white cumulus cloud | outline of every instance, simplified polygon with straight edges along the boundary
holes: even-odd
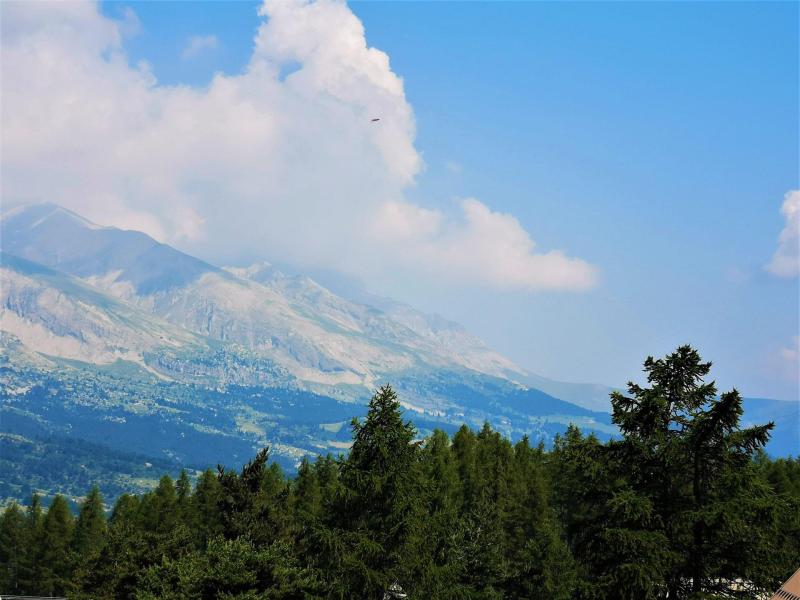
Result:
[[[189,38],[180,56],[185,60],[191,59],[196,57],[204,52],[217,48],[219,43],[218,38],[214,35],[194,35]]]
[[[782,214],[785,220],[785,225],[779,236],[778,247],[766,269],[773,274],[779,277],[792,278],[800,275],[800,190],[793,190],[786,193],[781,209]]]
[[[566,256],[560,251],[534,253],[534,242],[514,216],[493,211],[479,200],[470,198],[460,201],[461,214],[459,219],[447,219],[441,212],[422,208],[405,202],[392,202],[384,204],[374,229],[375,238],[393,241],[406,250],[397,257],[404,267],[413,266],[429,271],[431,275],[445,274],[452,279],[478,284],[489,284],[497,288],[534,290],[552,288],[581,290],[591,288],[597,281],[596,269],[584,261]]]
[[[241,75],[217,74],[205,89],[159,84],[147,63],[130,65],[122,41],[133,17],[119,22],[102,15],[93,2],[15,2],[2,2],[2,196],[5,204],[43,200],[57,202],[100,223],[141,230],[186,249],[218,257],[255,256],[307,266],[336,269],[369,280],[393,267],[411,277],[422,275],[457,284],[487,285],[502,289],[586,289],[596,282],[595,267],[557,251],[540,251],[518,220],[471,198],[448,210],[437,210],[411,203],[405,194],[424,165],[415,141],[415,115],[404,94],[403,80],[392,71],[387,54],[367,45],[363,25],[344,3],[331,0],[266,0],[258,12],[262,19],[249,62]],[[207,39],[190,52],[198,52],[212,44]]]

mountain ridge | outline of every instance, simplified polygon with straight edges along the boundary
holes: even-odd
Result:
[[[0,432],[13,436],[70,436],[125,453],[142,454],[200,468],[215,455],[224,464],[234,464],[266,444],[283,466],[292,470],[303,455],[347,450],[349,420],[363,415],[365,402],[377,385],[392,383],[422,436],[437,428],[452,431],[463,423],[477,428],[487,421],[514,440],[525,436],[548,444],[571,423],[604,439],[617,433],[608,413],[608,387],[551,381],[523,370],[457,324],[385,298],[376,306],[346,298],[302,274],[287,274],[266,261],[246,267],[216,267],[136,232],[98,226],[56,205],[37,205],[2,214],[0,229]],[[754,415],[777,414],[790,421],[792,408],[756,400],[749,402]],[[780,448],[793,447],[793,432],[784,427],[776,438]]]
[[[424,355],[426,363],[464,367],[494,376],[507,377],[509,372],[524,376],[525,372],[507,359],[489,350],[483,343],[454,323],[432,318],[407,306],[392,313],[342,299],[307,277],[288,277],[274,271],[269,278],[253,276],[242,269],[223,269],[196,259],[136,232],[100,227],[53,204],[43,204],[5,216],[2,221],[2,244],[5,251],[77,277],[92,286],[188,330],[222,341],[234,341],[254,351],[272,355],[302,379],[309,378],[313,383],[373,386],[378,376],[412,367],[418,354]],[[152,253],[161,255],[159,269],[150,268]],[[320,378],[313,369],[327,373]]]

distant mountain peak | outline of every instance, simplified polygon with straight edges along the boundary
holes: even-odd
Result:
[[[48,202],[19,205],[0,214],[0,223],[15,223],[16,228],[25,228],[32,229],[38,227],[50,219],[60,219],[63,223],[64,219],[71,224],[93,230],[108,229],[114,228],[101,226],[72,211],[57,204]]]
[[[226,344],[235,344],[260,357],[275,361],[299,379],[315,385],[370,386],[381,378],[420,370],[454,369],[471,371],[546,390],[551,382],[565,397],[574,389],[576,402],[595,390],[535,378],[503,355],[496,353],[458,324],[437,315],[427,314],[402,303],[365,293],[352,295],[337,291],[287,266],[285,273],[269,261],[222,269],[159,242],[141,232],[99,226],[69,210],[50,202],[19,207],[5,212],[0,223],[0,250],[80,279],[91,287],[131,304],[175,326]]]
[[[92,278],[97,281],[105,281],[110,285],[126,282],[140,295],[184,285],[205,273],[221,271],[218,268],[155,240],[142,232],[100,226],[69,210],[52,203],[23,205],[4,213],[0,226],[0,243],[4,251],[83,279]]]

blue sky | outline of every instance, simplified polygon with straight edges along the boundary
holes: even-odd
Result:
[[[649,352],[660,353],[684,341],[692,342],[717,363],[720,380],[751,393],[797,397],[797,383],[772,371],[769,354],[798,330],[798,281],[773,279],[760,269],[770,258],[783,222],[777,208],[786,190],[797,188],[798,150],[797,5],[752,3],[550,4],[459,5],[457,12],[448,4],[355,4],[355,11],[365,22],[368,40],[388,51],[396,71],[405,76],[408,96],[420,121],[418,143],[430,165],[452,160],[463,166],[457,178],[432,168],[421,180],[416,193],[471,194],[491,199],[496,208],[512,211],[544,246],[563,245],[601,266],[603,283],[593,292],[475,300],[461,305],[455,316],[470,321],[488,304],[493,317],[477,326],[486,339],[515,356],[530,356],[526,363],[564,379],[577,364],[587,379],[616,383],[634,372],[639,357]]]
[[[638,375],[642,359],[689,341],[716,364],[715,373],[722,387],[736,386],[748,395],[797,399],[798,278],[776,277],[766,271],[785,223],[780,211],[785,193],[798,188],[798,3],[447,3],[357,2],[349,6],[364,25],[368,44],[388,53],[392,71],[401,77],[416,123],[415,147],[425,165],[405,194],[415,204],[447,213],[459,198],[476,197],[496,211],[513,215],[542,250],[560,249],[597,267],[599,283],[589,291],[511,290],[431,284],[431,279],[372,277],[372,289],[457,320],[525,367],[557,379],[618,384]],[[159,84],[207,88],[214,73],[239,74],[249,62],[259,21],[256,2],[111,2],[100,5],[104,15],[121,20],[129,7],[139,20],[122,42],[130,65],[146,60]],[[192,37],[213,39],[190,56],[185,53]]]

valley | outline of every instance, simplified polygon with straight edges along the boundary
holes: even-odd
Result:
[[[365,414],[365,405],[375,387],[390,382],[403,399],[405,414],[423,438],[437,428],[453,434],[463,423],[477,429],[487,422],[512,441],[525,437],[549,447],[571,422],[605,440],[617,433],[607,409],[608,388],[555,382],[530,374],[491,349],[456,324],[395,302],[379,308],[340,297],[307,277],[285,275],[265,262],[246,268],[220,269],[135,232],[99,227],[58,206],[45,204],[3,214],[0,264],[0,433],[11,457],[0,492],[4,499],[23,498],[34,489],[46,493],[81,494],[80,478],[42,468],[43,474],[25,484],[10,461],[27,446],[40,449],[26,453],[25,468],[34,470],[45,449],[87,443],[120,460],[92,461],[88,468],[110,498],[126,489],[137,490],[148,474],[143,463],[158,464],[163,471],[202,470],[218,463],[235,468],[261,448],[269,445],[272,458],[292,473],[304,456],[346,453],[350,442],[350,421]],[[797,403],[746,399],[747,415],[780,417],[770,451],[781,456],[796,446]]]

